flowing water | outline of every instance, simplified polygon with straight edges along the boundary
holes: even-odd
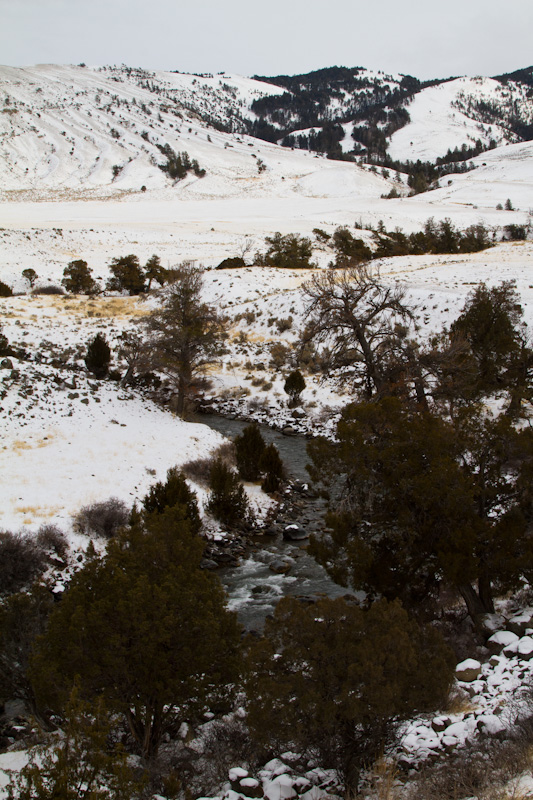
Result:
[[[306,551],[305,543],[284,541],[282,535],[272,537],[264,536],[255,537],[253,550],[237,567],[220,568],[217,572],[228,593],[230,608],[236,611],[241,622],[247,629],[261,630],[267,615],[272,613],[277,602],[284,595],[315,597],[322,595],[337,597],[347,594],[347,589],[334,583],[327,574]],[[308,474],[305,467],[309,460],[306,451],[307,440],[301,436],[286,436],[264,425],[258,425],[266,442],[275,444],[283,460],[287,472],[292,479],[304,483],[308,481]],[[303,528],[313,532],[320,532],[324,507],[323,500],[301,497],[301,518],[294,521]],[[203,423],[232,439],[241,433],[243,428],[251,423],[203,413],[195,421]],[[276,566],[281,561],[291,566],[287,573],[281,574],[272,571],[271,566]]]

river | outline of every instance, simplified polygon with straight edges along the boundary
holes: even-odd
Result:
[[[312,597],[323,595],[334,597],[347,595],[347,589],[333,582],[322,567],[306,552],[306,542],[285,542],[281,535],[273,537],[263,535],[253,538],[254,550],[236,567],[220,568],[217,573],[225,587],[229,598],[229,608],[237,612],[239,620],[247,630],[262,630],[266,616],[272,613],[278,600],[285,595]],[[268,426],[258,425],[266,442],[275,444],[283,460],[286,469],[291,479],[305,483],[309,480],[305,467],[309,460],[306,451],[307,440],[301,436],[286,436]],[[302,497],[298,502],[301,509],[300,517],[296,521],[302,528],[314,533],[320,533],[325,503],[321,498]],[[238,435],[249,422],[208,414],[196,416],[195,421],[205,424],[231,439]],[[281,561],[291,566],[286,574],[274,573],[270,567]]]

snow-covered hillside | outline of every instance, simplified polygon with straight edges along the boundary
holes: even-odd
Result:
[[[530,124],[533,120],[533,101],[528,96],[526,87],[512,82],[505,85],[495,80],[487,78],[468,78],[464,77],[424,89],[415,95],[408,107],[410,122],[392,135],[388,152],[392,158],[400,161],[415,160],[431,161],[445,156],[448,150],[460,149],[464,144],[471,148],[478,139],[487,147],[492,139],[497,145],[519,141],[506,124],[512,115],[520,116]],[[491,119],[490,108],[501,114],[502,120]]]
[[[276,87],[244,78],[221,76],[211,78],[123,69],[43,66],[32,68],[0,68],[0,146],[0,184],[3,196],[12,199],[20,197],[66,199],[91,196],[103,197],[154,191],[166,197],[192,198],[270,195],[287,196],[303,182],[303,194],[306,190],[305,177],[325,174],[325,187],[315,176],[312,191],[327,195],[330,169],[340,170],[348,183],[357,183],[361,193],[378,196],[392,186],[380,177],[366,174],[354,165],[333,165],[306,152],[293,152],[242,134],[241,114],[253,115],[248,106],[254,96],[282,91]],[[191,173],[183,180],[175,181],[159,168],[167,162],[160,148],[167,146],[176,153],[187,152],[207,173],[202,179]],[[238,131],[230,134],[214,129],[214,125]]]
[[[261,123],[275,131],[308,134],[316,129],[302,126],[299,120],[316,117],[318,131],[329,120],[342,124],[344,139],[338,144],[345,153],[353,151],[352,126],[376,125],[389,136],[387,124],[394,124],[388,154],[397,160],[431,160],[445,155],[448,149],[519,141],[512,124],[518,120],[527,126],[533,122],[533,103],[526,85],[483,78],[462,78],[420,90],[417,79],[363,70],[339,70],[350,74],[344,79],[320,84],[319,100],[315,100],[317,72],[310,75],[310,83],[278,79],[280,85],[223,73],[213,76],[148,71],[126,67],[98,67],[41,65],[33,67],[0,67],[0,196],[8,198],[55,199],[125,197],[147,192],[167,198],[187,199],[247,196],[338,196],[342,194],[379,198],[394,186],[380,176],[366,175],[353,164],[328,162],[307,151],[287,149],[247,135]],[[164,171],[170,152],[185,153],[207,173],[202,179],[192,171],[179,182]],[[268,108],[279,98],[290,98],[287,106]]]
[[[448,205],[452,208],[476,206],[480,209],[505,204],[507,199],[511,200],[512,207],[530,213],[533,208],[533,142],[523,142],[490,150],[473,159],[475,169],[466,173],[444,176],[440,182],[441,188],[426,194],[410,198],[410,205]]]

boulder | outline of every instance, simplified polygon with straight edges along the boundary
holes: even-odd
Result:
[[[246,798],[263,798],[263,789],[261,783],[256,779],[249,777],[244,777],[238,783],[238,787],[237,791]]]
[[[533,657],[533,637],[529,636],[523,636],[523,637],[504,648],[504,654],[509,657],[516,656],[522,660],[527,661],[531,660]]]
[[[306,418],[307,414],[304,409],[300,408],[295,408],[292,412],[292,417],[295,419],[301,419]]]
[[[296,524],[290,524],[285,527],[283,531],[283,539],[287,541],[300,541],[308,538],[308,533],[302,528]]]
[[[502,615],[493,613],[495,614],[485,614],[481,616],[479,620],[481,625],[486,633],[486,635],[492,634],[502,630],[506,627],[506,619]]]
[[[291,567],[291,563],[285,560],[277,559],[269,564],[269,570],[277,574],[286,574],[290,571]]]
[[[505,648],[517,642],[519,638],[516,634],[509,631],[500,630],[492,635],[487,642],[487,646],[491,655],[497,655]]]
[[[523,636],[525,633],[527,628],[533,627],[533,608],[527,607],[518,613],[513,615],[508,621],[507,624],[508,629],[519,636]]]
[[[290,775],[282,774],[270,781],[266,781],[264,787],[264,795],[270,800],[290,800],[298,795],[293,786],[294,779]]]
[[[448,717],[435,717],[432,721],[431,725],[433,730],[438,733],[443,731],[452,723]]]
[[[290,425],[286,425],[281,431],[283,435],[288,436],[295,436],[299,433],[298,432],[294,427]]]
[[[248,777],[249,774],[247,769],[236,767],[229,769],[228,776],[231,784],[235,784],[238,786],[239,782],[244,778]]]
[[[477,679],[481,672],[481,666],[480,662],[474,659],[466,659],[465,661],[461,662],[456,666],[455,673],[457,680],[465,682],[471,682]]]
[[[213,570],[217,569],[219,565],[218,566],[217,562],[212,559],[207,558],[203,558],[200,564],[200,568],[202,569]]]
[[[4,358],[0,363],[0,368],[5,369],[9,369],[13,370],[13,362],[8,358]]]

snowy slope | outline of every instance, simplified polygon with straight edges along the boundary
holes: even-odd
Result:
[[[224,76],[201,78],[196,76],[111,69],[94,70],[78,67],[45,66],[32,68],[0,68],[0,147],[0,185],[4,195],[11,199],[29,196],[32,200],[48,196],[58,199],[117,196],[140,193],[142,188],[171,198],[226,197],[249,195],[287,195],[301,176],[331,170],[332,164],[303,151],[293,152],[241,134],[240,117],[245,113],[254,116],[248,107],[254,96],[282,91],[277,87],[244,78]],[[202,179],[192,173],[176,183],[158,168],[167,161],[159,148],[166,144],[177,153],[185,151],[208,173]],[[342,167],[345,175],[362,175],[362,186],[357,192],[377,196],[387,190],[387,182],[380,178],[366,175],[355,165],[347,164]],[[233,134],[214,130],[213,124],[236,130]]]
[[[446,176],[440,180],[441,188],[422,196],[411,198],[411,204],[423,203],[448,205],[452,207],[465,206],[494,207],[505,204],[506,200],[510,199],[514,209],[530,212],[533,208],[533,142],[525,142],[501,147],[485,152],[471,161],[477,169],[466,173]]]
[[[402,161],[411,160],[432,161],[445,155],[447,151],[465,144],[471,148],[478,139],[487,146],[492,138],[497,144],[518,141],[503,123],[512,113],[519,114],[529,122],[533,121],[533,101],[528,98],[525,86],[509,82],[506,86],[490,78],[470,78],[464,77],[419,91],[407,108],[412,121],[393,134],[388,151],[391,158]],[[496,106],[503,113],[504,121],[497,123],[482,116],[478,108],[479,103]]]

